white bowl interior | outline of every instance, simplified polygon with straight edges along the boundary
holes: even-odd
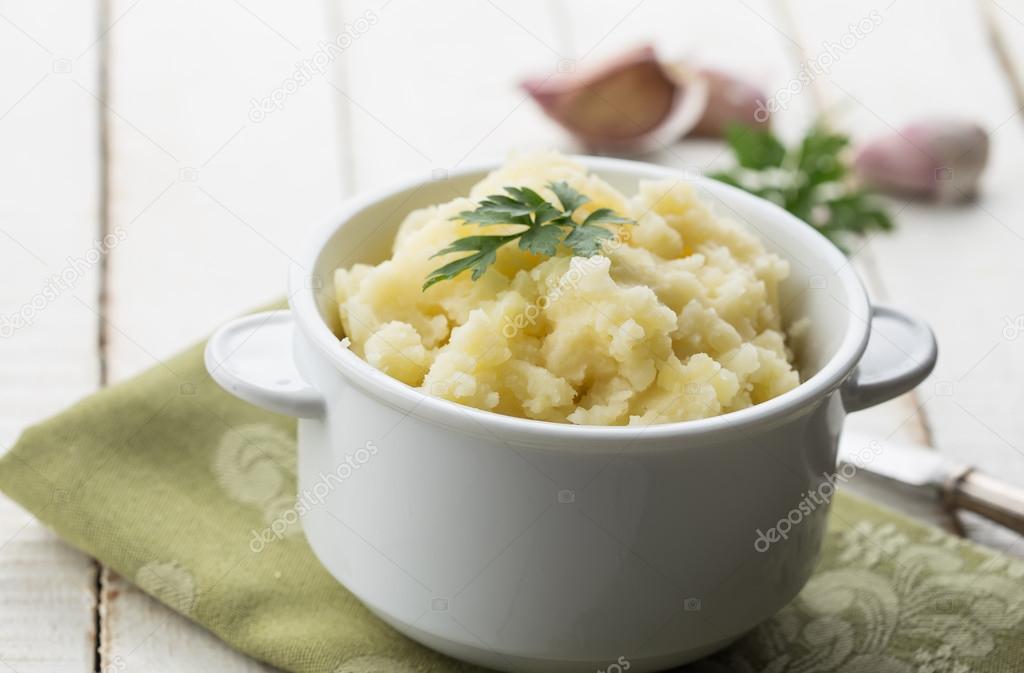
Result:
[[[784,323],[788,327],[801,318],[808,317],[812,325],[804,336],[790,340],[804,381],[822,369],[838,350],[851,320],[867,321],[866,306],[849,295],[858,281],[843,257],[822,237],[805,224],[778,207],[736,189],[712,180],[698,179],[693,182],[719,215],[743,222],[760,236],[767,248],[791,262],[791,274],[779,289]],[[310,283],[320,315],[335,334],[341,333],[333,291],[333,274],[335,269],[359,263],[378,263],[390,257],[392,240],[400,224],[410,211],[465,195],[488,171],[480,169],[452,175],[446,178],[407,186],[366,204],[358,210],[324,242],[310,275],[319,282]],[[627,195],[636,193],[639,180],[681,176],[670,169],[641,163],[585,158],[586,162],[594,172]]]

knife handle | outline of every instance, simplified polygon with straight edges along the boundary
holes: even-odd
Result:
[[[946,503],[953,509],[961,509],[973,512],[1019,533],[1024,534],[1024,489],[1014,486],[972,469],[968,469],[948,484],[945,489]]]

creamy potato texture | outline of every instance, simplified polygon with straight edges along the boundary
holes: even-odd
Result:
[[[781,326],[777,287],[789,272],[788,262],[765,250],[758,238],[744,227],[713,212],[684,180],[641,181],[637,194],[625,196],[572,160],[551,152],[516,158],[481,181],[463,198],[409,213],[396,236],[392,258],[375,266],[360,264],[336,272],[335,285],[341,321],[352,350],[374,367],[426,393],[482,409],[524,418],[589,425],[640,425],[705,418],[751,406],[794,388],[800,381]],[[637,224],[608,227],[617,236],[606,244],[602,255],[572,258],[566,248],[550,259],[521,250],[514,242],[499,249],[495,264],[475,282],[469,272],[420,290],[431,270],[466,253],[429,258],[456,239],[468,235],[517,232],[521,227],[468,225],[453,217],[506,186],[528,186],[555,203],[555,197],[545,185],[562,180],[591,199],[577,213],[577,220],[598,208],[609,208]]]

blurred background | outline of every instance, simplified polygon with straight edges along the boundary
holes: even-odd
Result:
[[[99,388],[128,378],[203,337],[227,318],[284,294],[286,270],[309,232],[350,195],[530,149],[588,150],[565,126],[586,118],[586,106],[558,107],[553,120],[521,84],[529,79],[540,98],[594,85],[614,60],[648,44],[665,69],[690,73],[711,69],[752,87],[771,105],[771,127],[784,143],[796,144],[816,122],[850,137],[852,157],[870,145],[899,158],[911,136],[950,122],[984,129],[990,146],[977,194],[916,192],[882,197],[895,228],[848,239],[847,248],[875,300],[906,308],[931,322],[940,343],[940,359],[934,375],[914,393],[850,419],[852,428],[924,445],[1024,485],[1024,188],[1024,0],[727,0],[709,1],[481,0],[417,3],[407,0],[183,0],[54,0],[18,3],[1,0],[0,20],[0,447],[9,447],[21,430]],[[97,639],[110,666],[157,670],[262,670],[51,535],[18,507],[0,495],[0,659],[20,659],[18,670],[92,671]],[[730,167],[736,160],[720,129],[695,139],[678,129],[643,143],[595,150],[671,165],[696,175]],[[1019,538],[971,519],[953,520],[937,504],[891,504],[1019,556]],[[632,102],[645,97],[644,81],[626,89]]]

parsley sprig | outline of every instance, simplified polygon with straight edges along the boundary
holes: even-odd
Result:
[[[566,181],[549,183],[548,188],[555,194],[558,204],[552,203],[528,187],[504,187],[505,194],[490,195],[480,202],[475,210],[461,212],[452,218],[483,227],[498,225],[522,225],[526,228],[506,235],[475,235],[459,238],[431,258],[457,252],[468,252],[472,253],[440,267],[430,273],[423,286],[423,291],[438,282],[453,278],[468,270],[472,271],[472,280],[478,280],[496,260],[497,250],[507,243],[518,240],[519,249],[545,256],[555,256],[560,243],[569,248],[575,256],[590,257],[601,252],[604,242],[613,238],[612,232],[602,225],[619,225],[633,222],[621,217],[608,208],[597,209],[580,222],[573,219],[574,213],[591,199],[572,188]]]
[[[848,137],[831,132],[819,126],[813,127],[798,145],[788,148],[772,133],[737,124],[727,130],[726,137],[738,163],[735,168],[710,176],[776,203],[817,229],[846,253],[844,242],[851,235],[862,235],[874,230],[892,230],[893,224],[890,216],[873,195],[856,186],[850,178],[849,169],[842,156],[849,143]]]

